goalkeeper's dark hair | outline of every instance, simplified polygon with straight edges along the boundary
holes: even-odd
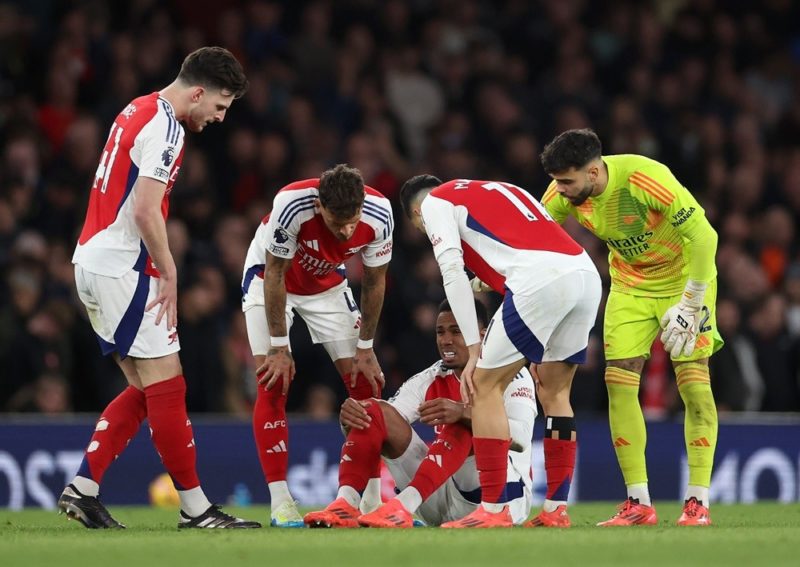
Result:
[[[407,180],[403,185],[400,191],[400,199],[403,210],[407,217],[411,218],[412,210],[412,205],[417,195],[420,191],[432,189],[442,184],[442,180],[432,175],[425,174],[415,176]]]
[[[349,219],[355,216],[363,205],[365,198],[364,182],[361,172],[357,169],[344,164],[339,164],[334,167],[323,172],[319,180],[319,198],[322,206],[340,219]]]
[[[488,324],[489,319],[487,310],[483,303],[479,300],[475,298],[475,309],[480,328],[485,328]],[[439,304],[438,313],[447,312],[452,312],[452,309],[447,298]]]
[[[221,47],[202,47],[189,54],[184,60],[178,75],[178,80],[187,85],[197,85],[214,90],[218,90],[224,94],[233,94],[234,98],[239,98],[247,91],[249,83],[239,62],[231,52]]]
[[[550,143],[546,145],[540,157],[543,168],[547,174],[562,173],[572,168],[580,169],[592,161],[601,157],[602,153],[602,145],[600,139],[591,128],[567,130],[554,138]]]

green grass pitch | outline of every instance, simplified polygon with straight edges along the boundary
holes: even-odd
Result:
[[[543,529],[451,530],[420,528],[409,530],[319,530],[266,528],[246,531],[176,530],[176,510],[112,507],[113,514],[130,528],[123,531],[91,531],[50,511],[28,509],[20,512],[0,510],[0,563],[4,566],[57,566],[150,567],[169,566],[276,567],[308,565],[317,567],[370,565],[375,567],[425,565],[440,567],[478,565],[491,567],[522,566],[603,565],[697,565],[756,566],[800,565],[800,504],[713,505],[711,528],[678,528],[673,525],[680,512],[679,503],[658,503],[660,522],[656,527],[620,528],[597,528],[594,524],[609,517],[615,509],[611,502],[572,505],[570,512],[574,527],[566,530]],[[245,509],[228,508],[242,517],[268,521],[268,508],[256,506]]]

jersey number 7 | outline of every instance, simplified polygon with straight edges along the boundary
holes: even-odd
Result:
[[[510,201],[523,215],[529,222],[537,221],[540,217],[549,221],[553,221],[553,219],[539,202],[529,196],[525,190],[515,185],[509,183],[489,182],[480,186],[487,191],[496,191]],[[540,214],[539,218],[532,208]]]

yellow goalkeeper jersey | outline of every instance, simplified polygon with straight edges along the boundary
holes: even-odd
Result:
[[[550,184],[541,201],[554,219],[562,224],[570,214],[582,225],[608,244],[612,290],[633,295],[659,297],[680,295],[688,277],[707,282],[716,276],[713,253],[699,264],[691,261],[689,255],[690,241],[712,239],[716,249],[716,234],[706,218],[704,210],[690,192],[682,186],[665,165],[644,156],[628,154],[606,156],[602,158],[608,169],[608,184],[602,194],[587,199],[581,206],[574,206],[564,197],[557,193],[555,181]]]

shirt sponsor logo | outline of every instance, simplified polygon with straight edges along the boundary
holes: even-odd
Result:
[[[175,149],[173,146],[169,146],[162,152],[161,159],[165,166],[169,166],[173,162],[174,158]]]
[[[432,234],[430,238],[432,246],[434,247],[436,246],[442,242],[442,238],[439,236],[433,235]]]
[[[520,397],[529,399],[534,401],[534,393],[532,388],[526,387],[521,387],[516,390],[512,392],[511,397]]]
[[[677,227],[681,225],[689,219],[693,215],[696,210],[695,207],[690,206],[688,210],[685,207],[680,209],[678,212],[673,215],[671,223],[673,227]]]
[[[636,256],[648,250],[649,246],[648,241],[653,235],[652,230],[645,233],[622,239],[607,239],[607,243],[611,246],[623,257],[631,257]]]
[[[389,242],[384,245],[381,250],[376,253],[376,257],[382,257],[388,255],[390,255],[392,251],[392,242]]]

